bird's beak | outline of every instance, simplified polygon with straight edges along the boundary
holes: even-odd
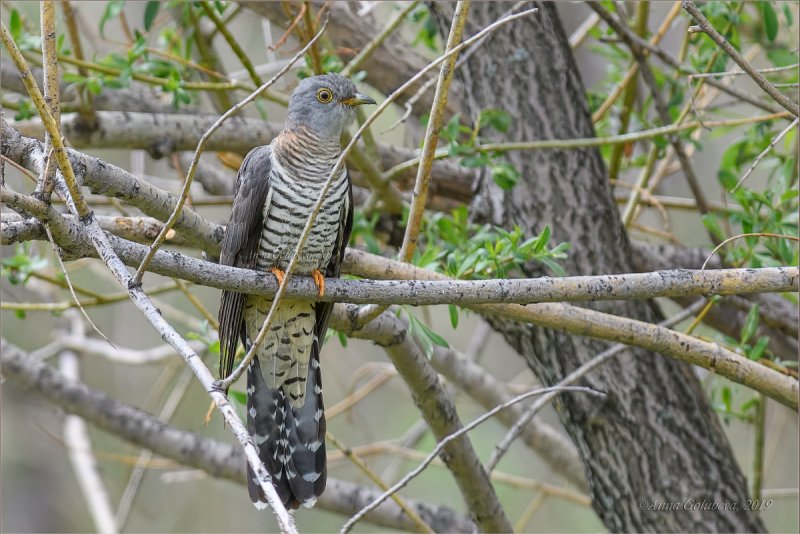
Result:
[[[343,100],[342,103],[349,106],[356,106],[366,104],[376,104],[376,101],[372,98],[363,94],[359,93],[355,93],[351,98]]]

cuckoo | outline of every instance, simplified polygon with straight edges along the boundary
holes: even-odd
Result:
[[[373,99],[358,92],[353,83],[336,73],[302,79],[290,98],[284,130],[268,145],[255,148],[245,158],[238,174],[232,211],[222,245],[220,264],[272,272],[281,281],[311,212],[341,152],[341,135],[355,117],[356,106],[376,103]],[[312,506],[326,486],[325,422],[320,366],[320,353],[333,303],[310,302],[286,298],[280,301],[272,322],[247,371],[247,429],[286,507]],[[337,277],[352,227],[353,212],[352,189],[347,169],[343,168],[335,175],[296,263],[295,274],[312,276],[322,297],[325,277]],[[219,310],[220,374],[223,378],[231,373],[239,339],[248,350],[261,328],[272,303],[270,298],[224,290]],[[247,480],[250,497],[256,508],[264,508],[267,500],[248,465]]]

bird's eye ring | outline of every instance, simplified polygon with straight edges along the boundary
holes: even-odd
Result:
[[[322,103],[330,103],[333,97],[331,90],[327,88],[322,88],[317,91],[317,99]]]

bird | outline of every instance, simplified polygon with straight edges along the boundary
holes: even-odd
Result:
[[[377,103],[359,91],[349,79],[334,72],[302,79],[290,97],[284,128],[268,145],[256,147],[245,156],[236,179],[233,205],[222,243],[220,264],[273,273],[281,283],[310,214],[341,153],[341,136],[354,119],[357,106]],[[246,404],[248,433],[269,473],[278,495],[287,508],[312,507],[326,486],[325,418],[322,394],[320,355],[333,304],[284,298],[275,310],[274,319],[247,370]],[[352,183],[346,168],[342,167],[333,180],[296,262],[295,274],[312,276],[320,296],[324,295],[325,277],[338,277],[353,223]],[[267,297],[227,290],[222,293],[219,310],[220,378],[230,375],[239,341],[249,350],[264,322],[273,300]],[[267,507],[267,499],[248,463],[247,480],[250,499],[259,510]]]

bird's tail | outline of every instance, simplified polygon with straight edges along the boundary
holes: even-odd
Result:
[[[247,375],[247,427],[252,440],[258,449],[260,458],[264,463],[280,498],[287,507],[295,509],[302,505],[311,508],[324,490],[326,482],[326,457],[325,442],[326,426],[322,395],[319,356],[319,341],[315,339],[312,346],[304,404],[292,407],[282,385],[275,389],[269,388],[263,376],[258,358],[254,358]],[[248,487],[251,500],[257,508],[265,508],[267,501],[248,463],[247,473]]]

